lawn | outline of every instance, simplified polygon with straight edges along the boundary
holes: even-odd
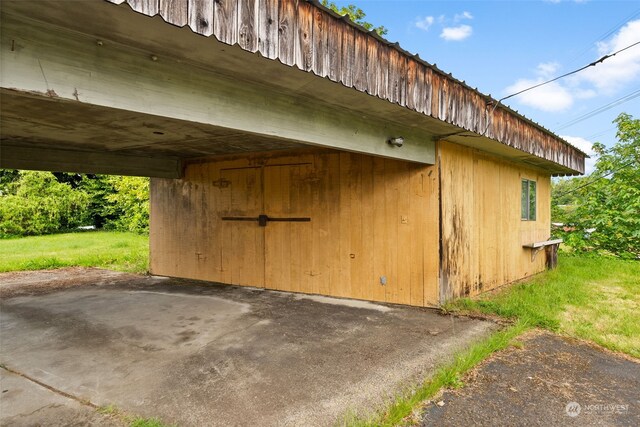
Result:
[[[540,327],[561,334],[592,341],[606,348],[640,358],[640,262],[601,257],[564,256],[560,260],[560,268],[543,274],[494,294],[488,294],[476,299],[461,299],[447,306],[448,310],[459,312],[494,314],[523,322],[532,327]]]
[[[75,266],[96,267],[129,272],[144,273],[148,271],[148,236],[133,233],[119,232],[93,231],[7,239],[0,239],[0,272],[46,269]]]
[[[465,373],[493,353],[511,345],[518,345],[517,336],[532,328],[543,328],[559,334],[591,341],[611,350],[625,353],[640,359],[640,262],[620,260],[613,258],[562,255],[556,270],[543,273],[528,280],[473,299],[461,299],[447,305],[444,310],[458,314],[487,315],[496,315],[513,322],[490,337],[457,356],[453,362],[440,368],[435,375],[413,390],[400,394],[383,410],[370,417],[348,417],[343,424],[350,426],[393,426],[411,423],[411,415],[428,399],[435,395],[441,388],[465,386],[461,379]]]

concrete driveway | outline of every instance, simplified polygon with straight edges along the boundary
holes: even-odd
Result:
[[[100,425],[117,424],[117,420],[97,414],[95,406],[113,405],[126,412],[183,426],[200,425],[332,425],[349,412],[363,413],[379,406],[386,398],[426,377],[436,366],[450,360],[453,354],[496,329],[494,324],[483,321],[442,316],[437,311],[228,286],[188,280],[149,277],[91,269],[67,269],[41,272],[0,274],[2,296],[0,316],[1,375],[0,425]]]

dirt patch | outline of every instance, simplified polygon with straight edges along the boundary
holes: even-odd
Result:
[[[5,299],[21,296],[46,294],[57,291],[62,289],[74,287],[116,284],[124,280],[137,278],[141,277],[136,275],[95,268],[72,267],[59,269],[0,273],[0,298]]]
[[[536,331],[521,337],[521,344],[498,353],[468,374],[464,379],[465,387],[457,390],[448,390],[427,405],[422,418],[422,426],[442,425],[455,426],[493,426],[498,425],[523,426],[542,425],[567,426],[606,425],[635,426],[640,425],[640,363],[635,359],[603,350],[591,344],[545,332]]]

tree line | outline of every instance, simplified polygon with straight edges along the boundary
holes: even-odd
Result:
[[[0,238],[57,233],[75,230],[81,227],[144,233],[148,232],[149,222],[149,178],[83,174],[42,172],[34,171],[0,170]]]
[[[593,148],[597,156],[594,172],[588,176],[561,180],[552,185],[552,222],[564,224],[554,231],[555,235],[564,239],[566,245],[574,251],[598,254],[609,254],[629,259],[640,259],[640,119],[634,119],[631,115],[622,113],[613,121],[617,126],[617,143],[609,149],[600,143],[595,143]]]

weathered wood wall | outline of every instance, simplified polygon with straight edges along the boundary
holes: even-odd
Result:
[[[531,275],[543,271],[545,267],[545,252],[541,251],[532,263],[530,249],[522,248],[523,244],[548,240],[550,231],[550,177],[548,173],[541,172],[485,154],[479,151],[441,140],[438,144],[438,158],[441,187],[441,251],[440,294],[441,302],[457,297],[474,295]],[[533,221],[522,221],[520,217],[521,211],[521,179],[530,179],[537,181],[537,219]]]
[[[438,217],[437,168],[359,154],[328,152],[304,152],[294,155],[257,155],[188,165],[183,180],[152,179],[151,198],[151,270],[154,274],[183,277],[301,292],[423,306],[438,305]],[[257,222],[223,221],[222,216],[256,216],[261,213],[277,217],[311,217],[309,223],[271,222],[265,227],[258,227]],[[387,277],[386,286],[380,283],[381,276]]]
[[[467,131],[486,136],[507,145],[562,165],[578,172],[584,172],[584,154],[545,129],[504,106],[493,108],[494,100],[429,64],[383,39],[374,32],[369,32],[323,7],[317,1],[289,0],[106,0],[112,3],[128,3],[133,10],[149,16],[160,15],[166,22],[181,27],[187,25],[193,31],[204,36],[211,36],[225,44],[238,45],[243,49],[317,75],[451,124]]]

